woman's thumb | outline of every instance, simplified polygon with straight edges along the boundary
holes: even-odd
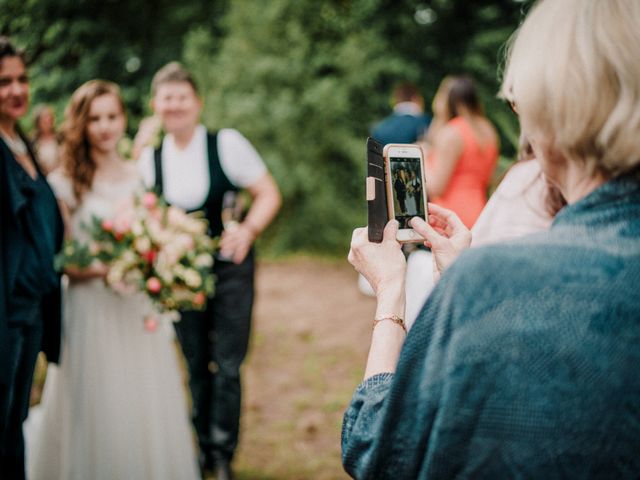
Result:
[[[399,223],[396,219],[391,219],[386,225],[383,232],[383,240],[396,240],[397,233],[399,228]]]
[[[419,217],[413,217],[410,222],[415,231],[419,233],[425,240],[433,246],[438,243],[440,239],[440,235],[425,221]]]

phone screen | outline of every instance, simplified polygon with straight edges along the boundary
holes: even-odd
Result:
[[[421,172],[420,159],[413,157],[390,157],[391,189],[393,198],[395,218],[399,223],[399,228],[411,228],[409,222],[411,218],[418,216],[426,220],[425,217],[423,194],[424,183]]]

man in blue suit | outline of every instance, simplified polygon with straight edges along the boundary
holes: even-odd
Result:
[[[431,121],[431,117],[424,113],[424,100],[420,92],[416,86],[409,82],[403,82],[394,89],[393,96],[394,106],[393,113],[387,117],[375,126],[372,132],[372,137],[384,144],[393,143],[414,143],[424,135]]]

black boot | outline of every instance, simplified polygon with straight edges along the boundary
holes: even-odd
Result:
[[[214,460],[212,455],[203,453],[201,452],[198,457],[200,472],[202,480],[204,480],[214,472]]]
[[[216,458],[215,463],[214,469],[215,479],[218,480],[234,480],[234,477],[229,460],[221,458]]]

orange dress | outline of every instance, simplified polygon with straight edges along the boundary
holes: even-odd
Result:
[[[476,137],[475,133],[464,117],[455,117],[447,123],[457,129],[463,138],[463,149],[445,191],[441,196],[434,198],[429,198],[429,201],[454,211],[468,228],[472,227],[487,202],[487,191],[490,179],[497,163],[498,155],[498,147],[496,143],[492,142],[482,146]],[[435,159],[432,153],[427,160],[432,166]]]

